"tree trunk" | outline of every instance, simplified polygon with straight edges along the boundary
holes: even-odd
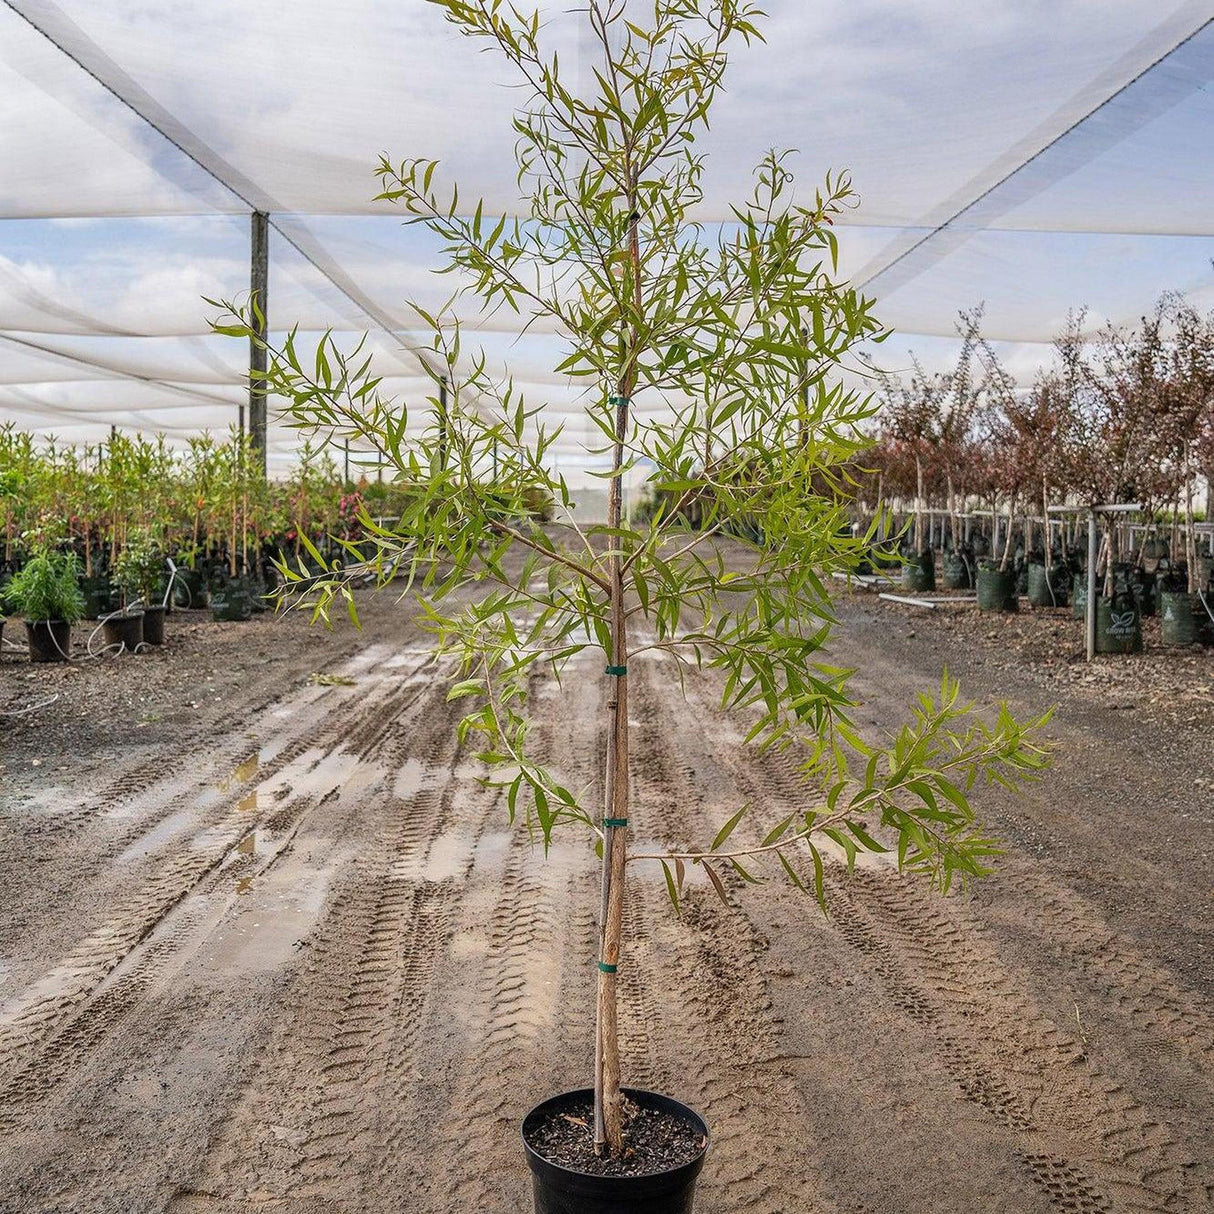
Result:
[[[916,451],[916,465],[917,487],[916,492],[914,537],[915,551],[916,557],[923,552],[923,536],[924,480],[920,453]]]
[[[622,955],[629,798],[629,747],[627,689],[628,655],[623,571],[619,537],[612,535],[609,564],[611,649],[609,674],[613,689],[609,702],[608,736],[606,764],[597,1002],[594,1131],[596,1153],[616,1156],[623,1153],[623,1132],[618,1020],[618,969]],[[613,530],[620,528],[622,511],[622,472],[629,421],[630,397],[636,382],[636,371],[628,359],[615,396],[615,435],[609,496],[608,523]],[[635,307],[638,318],[642,307],[639,223],[634,190],[629,193],[629,258]],[[629,350],[635,348],[640,335],[634,326],[629,338]]]
[[[1193,486],[1193,469],[1191,459],[1191,443],[1187,440],[1184,445],[1184,492],[1186,533],[1185,538],[1185,549],[1188,572],[1188,590],[1190,594],[1196,594],[1200,588],[1197,565],[1197,548],[1194,527]]]

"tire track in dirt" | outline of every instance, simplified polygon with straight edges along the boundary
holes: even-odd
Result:
[[[407,718],[386,716],[360,738],[364,754],[377,756],[378,779],[359,790],[349,807],[347,830],[357,836],[378,820],[375,844],[355,859],[355,871],[336,891],[325,918],[308,943],[312,964],[297,980],[300,996],[291,1019],[260,1061],[245,1094],[228,1119],[199,1178],[175,1199],[173,1210],[205,1210],[239,1200],[241,1187],[264,1189],[268,1182],[286,1207],[380,1193],[395,1155],[402,1150],[408,1106],[424,1061],[417,1056],[438,987],[435,969],[447,949],[459,883],[457,875],[430,875],[434,847],[450,824],[457,787],[453,712],[438,698],[442,688],[434,686]],[[428,756],[423,784],[405,800],[393,795],[394,766],[405,740],[412,759]]]
[[[41,1092],[40,1088],[29,1089],[25,1074],[39,1069],[43,1045],[75,1017],[91,1016],[89,1000],[106,976],[147,939],[182,900],[225,864],[237,849],[260,829],[284,835],[314,801],[303,796],[278,809],[265,805],[257,816],[240,814],[233,820],[231,800],[224,801],[200,820],[187,841],[177,841],[178,852],[156,865],[152,875],[116,904],[107,921],[79,942],[50,973],[50,991],[44,994],[37,989],[9,1010],[0,1026],[0,1067],[13,1076],[0,1090],[0,1109],[11,1114]],[[374,696],[338,724],[329,723],[320,736],[344,739],[335,753],[355,756],[381,739],[389,721],[421,693],[414,688],[400,688],[384,696]],[[284,771],[289,762],[313,749],[303,737],[282,749],[263,771],[262,786]],[[94,1040],[91,1030],[78,1029],[64,1040]],[[312,766],[313,772],[322,767],[323,755]]]
[[[635,937],[643,947],[629,951],[627,965],[639,964],[646,989],[662,993],[654,1016],[657,1047],[678,1079],[689,1103],[705,1116],[714,1138],[696,1204],[710,1214],[754,1209],[779,1214],[832,1209],[821,1196],[817,1168],[807,1156],[785,1150],[788,1126],[803,1117],[802,1095],[790,1075],[768,1064],[784,1051],[765,974],[766,938],[745,912],[722,908],[705,882],[685,899],[681,917],[675,919],[658,876],[633,874],[631,895],[644,924]],[[636,803],[653,813],[661,836],[671,842],[698,841],[704,834],[704,767],[695,768],[678,756],[710,754],[698,718],[677,701],[678,685],[659,692],[649,665],[639,664],[629,682],[637,719],[635,759]],[[649,968],[645,945],[650,939],[662,969]]]
[[[859,870],[846,883],[831,878],[834,926],[846,941],[869,958],[896,1008],[931,1031],[936,1055],[968,1100],[980,1106],[1025,1142],[1017,1154],[1030,1176],[1061,1210],[1109,1209],[1140,1212],[1197,1209],[1209,1192],[1197,1163],[1139,1102],[1085,1059],[1082,1045],[1018,991],[1018,985],[986,941],[983,927],[956,902],[935,899],[887,866]],[[765,752],[748,764],[730,758],[752,799],[772,802],[776,819],[804,801],[804,788],[787,753]],[[726,757],[737,754],[731,737],[721,751]],[[712,707],[703,704],[705,722]]]

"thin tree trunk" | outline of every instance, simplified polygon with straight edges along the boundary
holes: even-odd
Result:
[[[618,1155],[623,1152],[623,1119],[618,1022],[618,969],[622,955],[629,798],[629,746],[626,667],[628,658],[623,570],[618,537],[612,536],[609,562],[612,694],[609,703],[599,956],[596,1010],[595,1141],[596,1153]],[[622,508],[622,471],[629,420],[630,397],[636,382],[635,368],[627,361],[617,390],[612,475],[609,490],[608,524],[614,530],[620,527]],[[634,190],[630,190],[629,256],[635,305],[638,317],[642,308],[639,224]],[[634,349],[639,336],[633,328],[628,349]]]
[[[1185,538],[1185,548],[1188,571],[1188,590],[1191,595],[1197,593],[1200,587],[1197,564],[1197,549],[1194,525],[1193,490],[1193,469],[1191,459],[1191,443],[1186,441],[1184,445],[1184,488],[1186,533]]]
[[[915,510],[915,523],[914,534],[915,552],[917,557],[923,550],[923,520],[922,516],[924,505],[924,479],[920,454],[916,450],[916,468],[917,484]]]

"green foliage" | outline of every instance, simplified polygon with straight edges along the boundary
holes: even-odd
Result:
[[[127,604],[139,600],[148,605],[153,604],[166,569],[165,557],[157,538],[149,528],[136,528],[128,532],[125,542],[114,563],[113,582]]]
[[[78,585],[79,564],[74,554],[43,550],[36,552],[5,586],[5,602],[30,621],[63,621],[74,623],[83,618],[84,600]]]
[[[435,390],[415,405],[384,394],[364,341],[348,347],[328,333],[310,350],[297,330],[269,351],[265,385],[309,435],[374,447],[405,489],[399,519],[385,526],[364,518],[381,582],[397,576],[420,595],[429,624],[458,671],[450,696],[470,704],[458,732],[498,774],[511,813],[548,843],[558,825],[580,823],[604,840],[595,810],[535,752],[526,703],[530,675],[542,665],[559,676],[576,654],[595,650],[597,663],[634,665],[661,653],[677,676],[708,667],[721,675],[724,706],[746,720],[749,742],[795,753],[810,808],[728,850],[750,821],[738,812],[706,847],[656,852],[676,906],[688,865],[699,865],[723,897],[725,875],[755,882],[743,858],[770,855],[786,878],[823,899],[821,839],[847,856],[891,847],[904,867],[926,873],[942,888],[985,872],[995,848],[974,819],[968,795],[980,778],[1014,784],[1044,764],[1035,721],[1021,726],[1002,710],[993,726],[975,723],[948,679],[887,746],[875,749],[853,724],[849,674],[821,658],[835,618],[826,588],[831,573],[851,571],[875,535],[852,536],[847,513],[856,463],[877,403],[840,370],[866,371],[862,347],[885,336],[868,299],[838,276],[834,220],[857,203],[846,173],[831,174],[811,199],[794,197],[788,154],[771,151],[758,162],[751,193],[716,232],[694,221],[705,163],[696,146],[724,73],[729,45],[758,38],[759,9],[747,0],[655,0],[648,26],[626,18],[623,0],[592,0],[587,13],[602,59],[584,96],[568,90],[554,52],[544,46],[539,16],[489,0],[431,0],[463,34],[490,42],[515,69],[531,100],[515,121],[522,216],[493,216],[442,181],[436,161],[381,162],[382,195],[442,243],[446,271],[463,284],[439,311],[413,306],[431,341],[421,362]],[[521,330],[540,321],[563,337],[567,351],[556,372],[585,382],[584,412],[598,438],[587,463],[617,497],[623,475],[643,468],[650,507],[631,523],[581,524],[570,510],[574,492],[550,459],[561,428],[465,342],[455,305],[463,296],[516,313]],[[302,566],[286,575],[297,600],[325,619],[338,600],[357,619],[346,569],[318,579]],[[217,331],[258,341],[250,308],[226,304]],[[528,496],[550,494],[562,526],[539,526]]]

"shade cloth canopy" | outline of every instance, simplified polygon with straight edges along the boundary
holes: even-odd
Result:
[[[437,157],[466,198],[484,197],[488,213],[518,213],[510,113],[521,98],[504,65],[455,32],[424,0],[269,0],[265,3],[0,0],[0,414],[19,425],[80,443],[104,438],[112,424],[181,438],[202,428],[225,429],[246,397],[244,344],[210,334],[205,297],[236,297],[249,286],[249,211],[271,214],[271,321],[312,333],[369,331],[389,388],[419,399],[427,390],[413,353],[408,296],[430,304],[447,296],[451,282],[431,275],[439,250],[375,196],[378,155]],[[1209,0],[1078,0],[1062,6],[1043,0],[768,0],[767,42],[736,53],[704,146],[710,161],[699,221],[727,222],[730,202],[749,193],[751,171],[767,147],[795,148],[798,182],[810,193],[829,169],[849,168],[863,203],[840,227],[841,271],[879,299],[878,317],[897,331],[879,358],[895,370],[914,349],[930,368],[952,358],[956,312],[985,300],[985,329],[1020,378],[1030,380],[1070,310],[1086,306],[1088,326],[1134,321],[1163,289],[1182,290],[1198,308],[1214,308],[1214,91],[1214,27]],[[502,314],[477,325],[492,360],[508,360],[530,398],[574,419],[555,456],[577,464],[589,433],[577,419],[581,387],[553,374],[560,343],[539,330],[520,338]],[[576,13],[542,5],[570,73],[584,72],[589,53]],[[288,464],[298,441],[293,430],[271,426],[270,467]]]

